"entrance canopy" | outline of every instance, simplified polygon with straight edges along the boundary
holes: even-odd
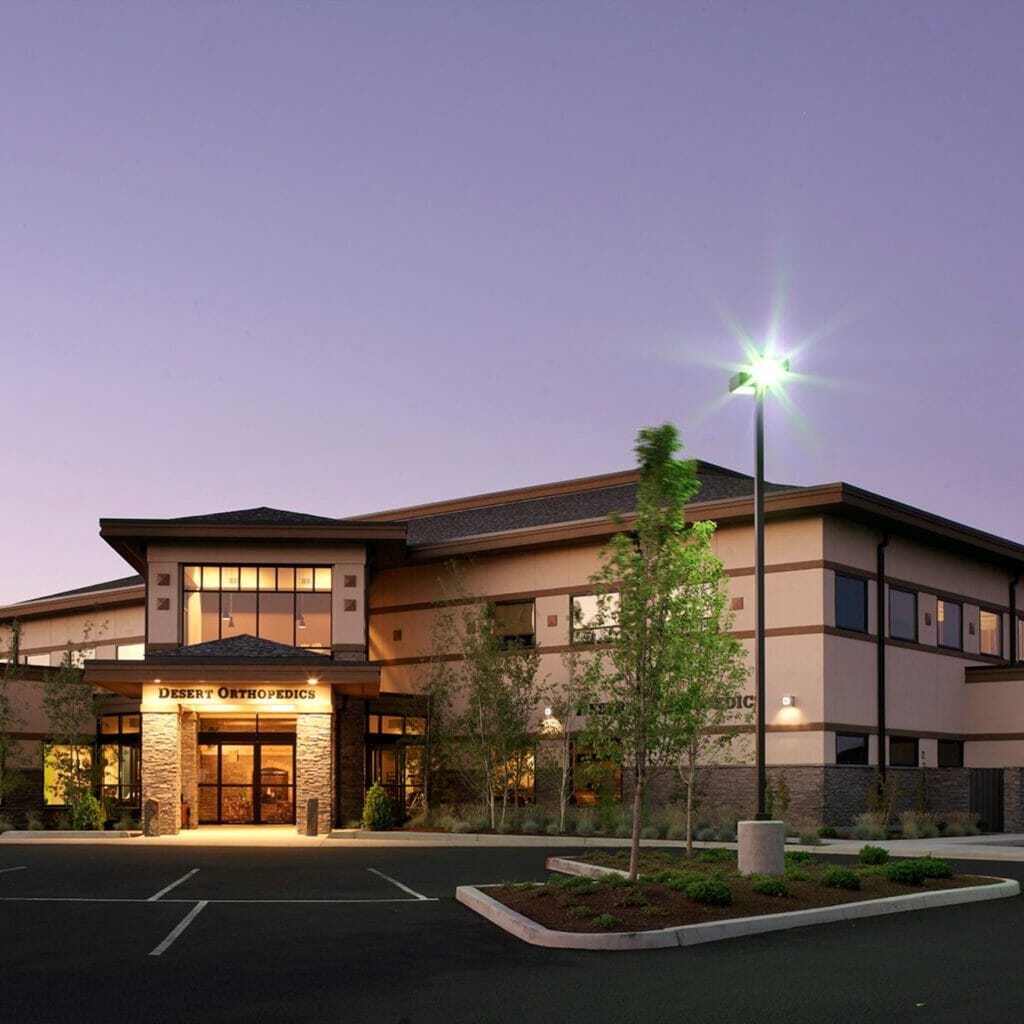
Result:
[[[137,661],[91,660],[85,663],[85,682],[135,700],[159,694],[165,699],[179,699],[183,704],[201,705],[219,702],[295,701],[295,694],[312,690],[322,694],[332,693],[361,698],[377,698],[380,688],[380,666],[363,661],[336,661],[330,657],[247,635],[159,652]],[[285,693],[292,694],[290,698],[278,696]]]

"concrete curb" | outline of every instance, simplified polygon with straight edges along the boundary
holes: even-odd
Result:
[[[821,908],[676,927],[644,932],[594,934],[553,931],[508,908],[482,891],[483,887],[459,886],[455,892],[458,901],[521,940],[537,946],[591,950],[628,950],[682,947],[733,938],[819,924],[1011,897],[1020,894],[1019,882],[1011,879],[994,879],[993,884],[967,888],[917,893]],[[581,864],[561,858],[549,858],[548,867],[553,870],[574,869],[565,873],[598,877],[608,873],[625,874],[619,870]]]
[[[0,834],[0,840],[5,840],[9,842],[42,842],[74,840],[90,842],[139,838],[143,835],[141,831],[115,830],[108,831],[68,830],[10,830]]]

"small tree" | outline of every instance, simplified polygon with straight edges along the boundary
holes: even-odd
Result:
[[[709,561],[711,525],[686,528],[685,505],[700,487],[692,464],[674,458],[680,446],[674,425],[640,430],[636,447],[641,472],[633,530],[615,535],[603,551],[602,566],[591,578],[602,593],[618,592],[616,629],[607,633],[606,644],[595,648],[585,675],[589,711],[585,733],[598,756],[615,758],[632,777],[633,794],[630,878],[637,876],[643,802],[646,788],[657,773],[674,766],[708,720],[702,681],[721,677],[722,673],[708,675],[706,665],[714,662],[702,637],[725,635],[707,627],[707,616],[719,599]],[[721,652],[735,650],[723,643]]]
[[[552,718],[558,723],[558,731],[554,734],[557,739],[559,820],[559,831],[564,833],[567,810],[573,794],[574,784],[573,744],[579,720],[579,712],[584,693],[583,680],[584,671],[583,654],[578,648],[572,647],[562,654],[562,662],[565,669],[565,683],[551,693]]]
[[[18,710],[18,705],[12,692],[19,673],[21,625],[16,619],[2,624],[6,632],[6,655],[0,679],[0,804],[23,784],[23,778],[18,761],[18,742],[14,735],[24,722]]]
[[[749,721],[750,713],[742,717],[737,711],[748,674],[741,642],[729,633],[734,617],[728,605],[727,583],[722,564],[712,551],[713,523],[699,522],[690,527],[690,541],[682,552],[686,597],[679,610],[678,626],[681,630],[685,673],[669,696],[670,716],[679,735],[681,755],[676,769],[686,797],[687,856],[692,855],[693,817],[700,776],[707,765],[730,759],[743,720]]]
[[[44,758],[53,767],[55,795],[65,804],[72,826],[89,821],[94,777],[95,724],[101,701],[85,683],[81,657],[69,643],[58,667],[44,676],[42,703],[49,725],[49,739],[44,748]],[[82,639],[88,641],[92,628],[91,624],[86,624]]]

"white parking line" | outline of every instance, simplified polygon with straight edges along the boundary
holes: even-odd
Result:
[[[155,894],[148,899],[149,902],[154,902],[160,900],[160,898],[191,877],[200,870],[195,868],[190,871]]]
[[[161,956],[185,930],[198,915],[207,905],[207,901],[199,901],[186,916],[159,945],[150,952],[149,956]]]
[[[17,867],[12,867],[0,869],[0,874],[5,873],[21,870],[27,869],[27,866],[15,866]]]
[[[387,881],[413,896],[418,900],[423,901],[431,901],[431,898],[419,893],[393,878],[371,867],[368,871]]]

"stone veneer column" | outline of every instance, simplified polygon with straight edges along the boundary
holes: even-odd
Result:
[[[333,713],[298,713],[296,724],[296,785],[295,789],[297,832],[306,835],[306,801],[315,797],[318,801],[318,828],[320,835],[330,831],[333,806],[334,784],[333,751]]]
[[[143,712],[142,717],[142,753],[141,776],[143,805],[149,800],[157,800],[159,804],[159,826],[161,835],[177,834],[180,830],[181,774],[181,731],[178,711],[170,712]]]
[[[198,715],[192,712],[183,712],[180,721],[181,772],[181,800],[190,808],[190,822],[186,821],[182,811],[181,827],[197,828],[198,822]]]
[[[340,732],[339,798],[339,825],[344,826],[361,818],[366,789],[366,754],[365,749],[366,701],[357,699],[347,699],[338,707],[337,726]]]

